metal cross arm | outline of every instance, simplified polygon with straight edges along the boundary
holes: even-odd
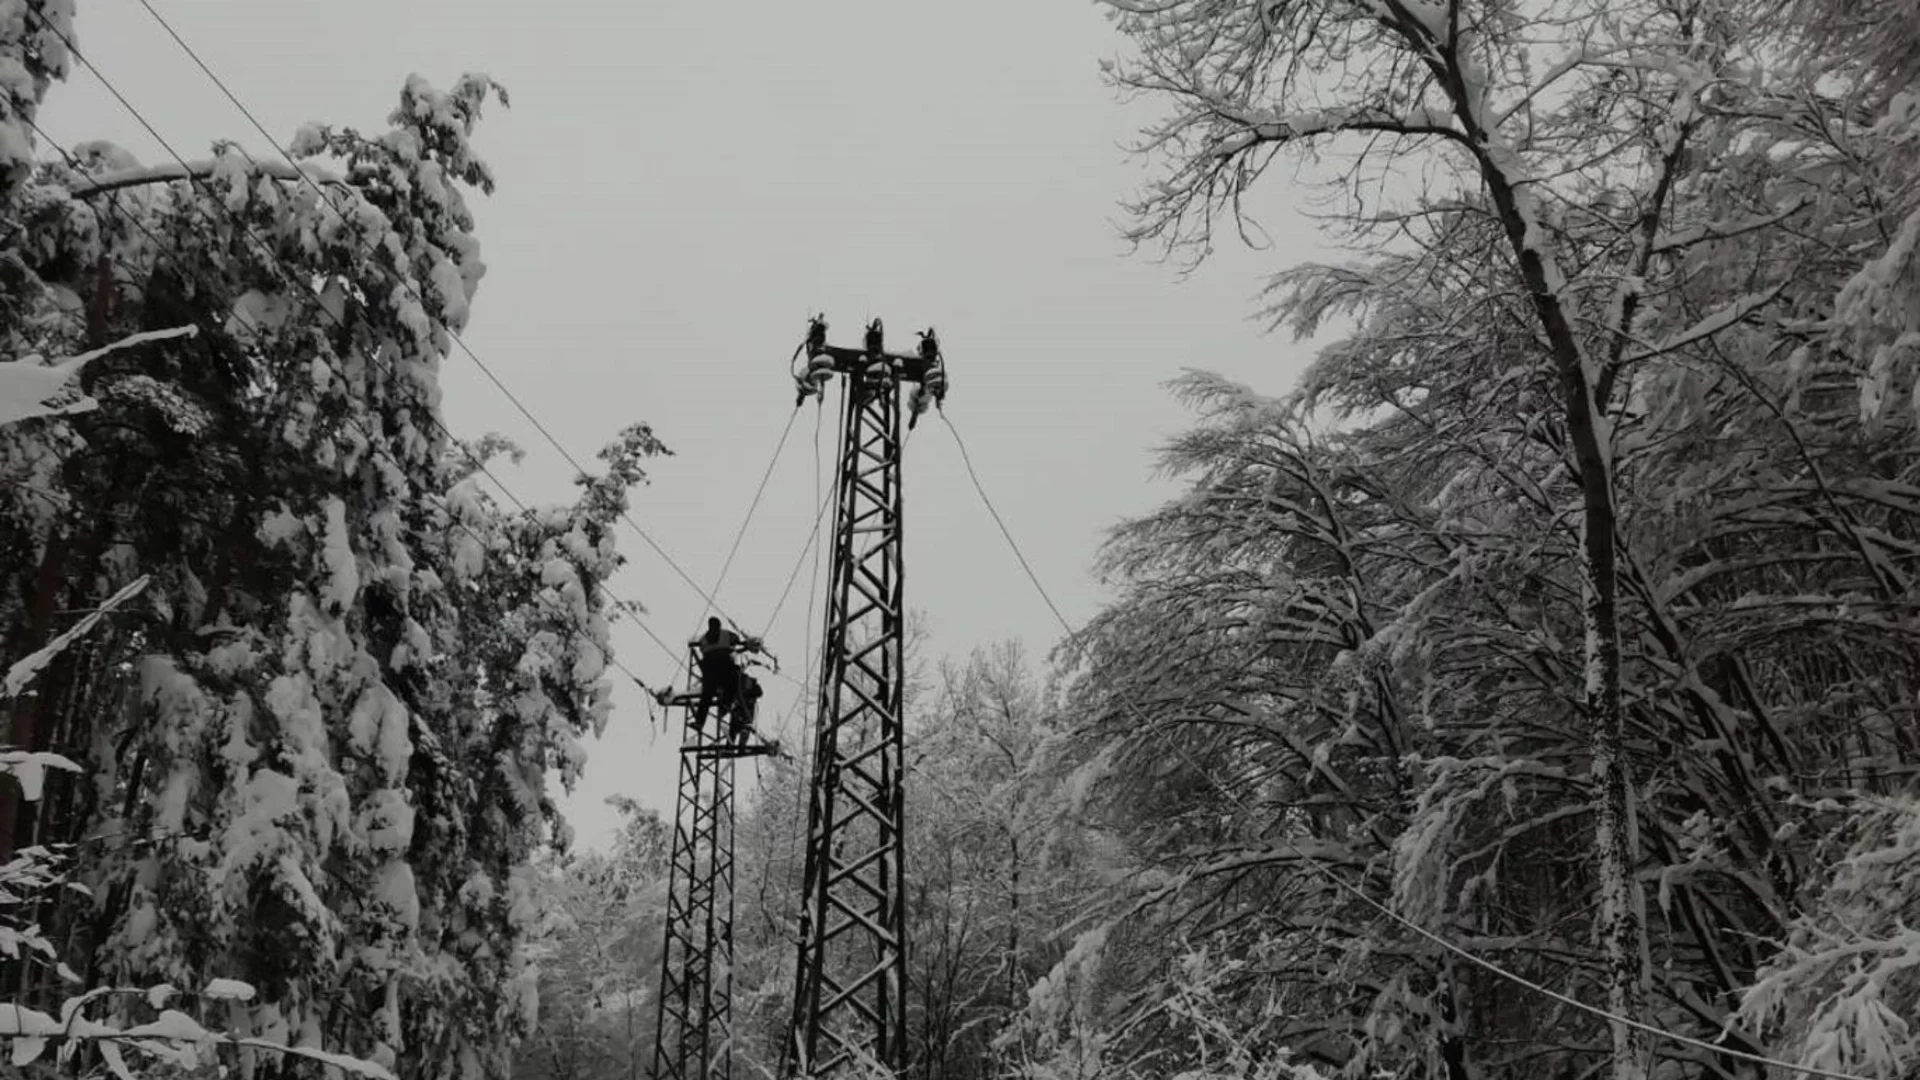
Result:
[[[823,315],[810,320],[803,350],[808,360],[804,373],[796,376],[799,394],[797,403],[820,391],[834,373],[855,377],[886,377],[896,382],[919,384],[910,409],[914,420],[922,413],[929,398],[937,404],[943,402],[947,388],[945,365],[935,328],[919,332],[919,343],[913,354],[886,351],[882,320],[875,318],[865,329],[861,347],[835,346],[827,342],[828,325]]]

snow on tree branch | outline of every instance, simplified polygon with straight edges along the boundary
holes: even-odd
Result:
[[[218,159],[187,161],[184,167],[177,162],[135,168],[111,170],[88,175],[69,189],[74,199],[88,199],[135,187],[178,181],[203,181],[227,174],[226,166]],[[307,163],[296,168],[281,161],[267,160],[250,160],[248,171],[254,176],[296,183],[311,183],[338,187],[347,185],[346,180],[323,166]]]
[[[11,665],[0,687],[0,702],[18,696],[32,679],[56,656],[67,648],[72,642],[88,633],[102,619],[113,612],[142,591],[150,582],[150,576],[143,575],[117,592],[66,630],[39,649]]]
[[[104,356],[150,342],[195,336],[200,328],[193,325],[131,334],[100,348],[50,364],[42,363],[39,355],[31,355],[9,362],[0,362],[0,426],[40,416],[67,415],[90,411],[99,405],[93,399],[82,396],[66,404],[50,404],[67,390],[69,384],[87,364]]]

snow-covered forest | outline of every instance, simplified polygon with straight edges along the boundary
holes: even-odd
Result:
[[[1308,203],[1343,258],[1316,264],[1274,249],[1260,318],[1318,350],[1297,386],[1247,387],[1174,355],[1165,374],[1193,421],[1161,454],[1181,493],[1113,530],[1096,563],[1114,598],[1087,626],[942,656],[912,638],[906,716],[908,1074],[926,1080],[1397,1080],[1914,1078],[1920,1065],[1920,3],[1903,0],[1099,0],[1124,44],[1105,77],[1156,116],[1136,148],[1150,175],[1121,215],[1139,254],[1193,262],[1258,235],[1261,208]],[[484,480],[520,450],[442,410],[440,377],[484,281],[472,199],[495,185],[470,139],[505,94],[486,76],[404,80],[384,127],[308,124],[274,148],[222,143],[183,163],[139,161],[113,144],[50,145],[35,117],[78,64],[73,0],[0,0],[0,772],[0,1038],[24,1075],[639,1080],[652,1061],[672,821],[628,798],[611,845],[581,849],[559,809],[613,716],[616,528],[651,470],[687,468],[637,415],[562,506],[513,505]],[[791,1011],[807,778],[801,753],[741,771],[732,971],[735,1076],[775,1076]]]

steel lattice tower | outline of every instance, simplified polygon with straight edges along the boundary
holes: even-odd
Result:
[[[802,399],[839,373],[845,380],[829,593],[823,636],[793,1016],[782,1072],[790,1076],[819,1077],[867,1059],[897,1074],[904,1064],[906,950],[903,883],[902,710],[904,632],[900,394],[903,383],[916,383],[913,417],[947,389],[944,365],[933,330],[926,331],[914,356],[885,353],[880,320],[868,325],[862,349],[828,346],[823,319],[810,326]]]
[[[733,887],[734,765],[739,757],[771,753],[774,749],[755,740],[743,743],[703,742],[689,724],[681,750],[667,917],[657,1009],[652,1077],[656,1080],[730,1080],[732,1049],[731,983],[734,907]],[[701,693],[697,680],[688,692],[668,699],[666,704],[692,711]],[[725,731],[726,717],[713,716],[715,731]]]

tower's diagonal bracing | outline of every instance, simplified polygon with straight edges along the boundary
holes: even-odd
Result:
[[[906,960],[902,775],[904,647],[901,384],[917,383],[914,412],[945,395],[945,367],[931,330],[914,356],[885,353],[877,319],[860,350],[827,346],[824,323],[816,321],[809,337],[803,394],[838,374],[845,379],[834,532],[816,724],[794,1007],[786,1066],[789,1075],[820,1077],[861,1062],[897,1072],[903,1064]]]

